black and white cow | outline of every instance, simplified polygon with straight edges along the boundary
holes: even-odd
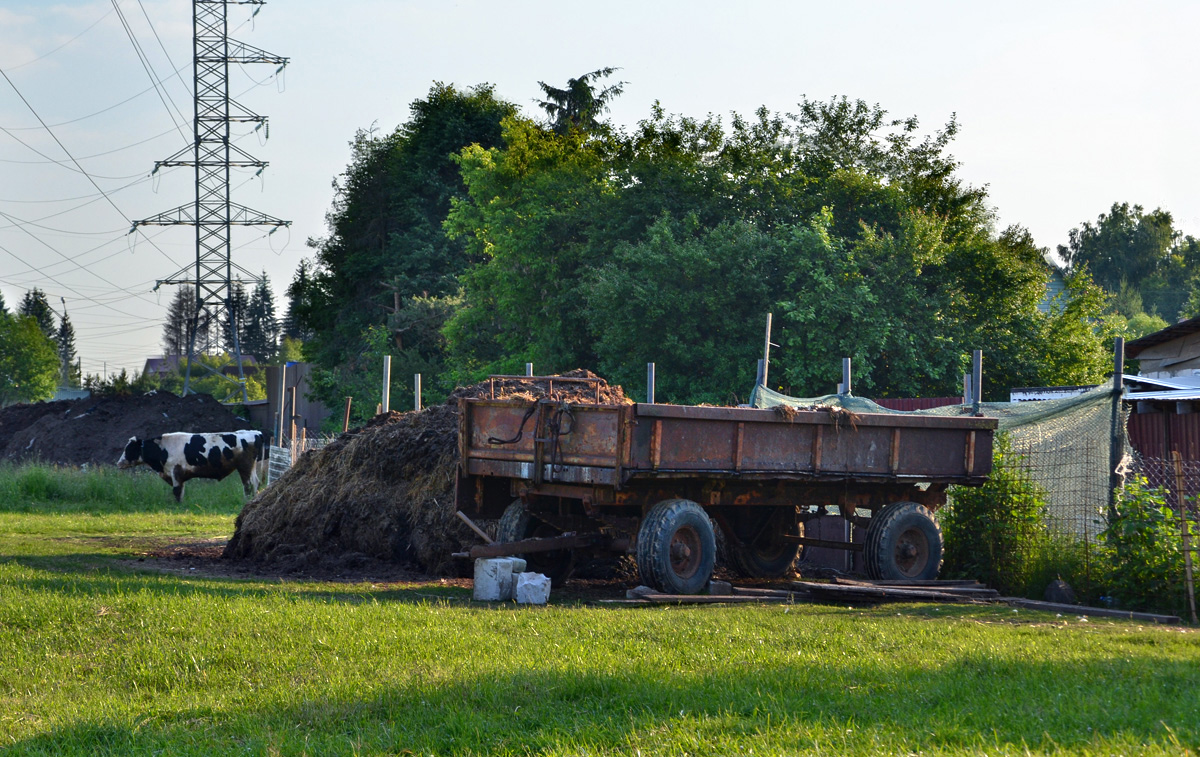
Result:
[[[177,501],[181,501],[185,482],[193,478],[223,479],[235,470],[240,474],[246,495],[254,495],[259,483],[259,466],[264,456],[263,432],[243,430],[234,432],[214,433],[195,433],[177,432],[146,439],[131,437],[116,465],[122,469],[145,463],[170,485]]]

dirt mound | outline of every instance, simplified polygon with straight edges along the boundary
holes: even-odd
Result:
[[[450,554],[478,543],[478,537],[455,517],[453,490],[457,459],[458,397],[537,398],[550,396],[550,380],[496,379],[456,390],[446,403],[415,412],[393,412],[375,417],[364,427],[347,432],[322,449],[304,454],[283,477],[246,505],[236,522],[235,533],[223,553],[228,558],[281,566],[292,565],[297,570],[353,555],[410,565],[433,574],[454,574],[470,566],[455,563]],[[554,381],[553,398],[577,403],[596,402],[596,382]],[[599,383],[599,399],[604,404],[628,404],[621,388]],[[599,378],[587,370],[576,370],[555,378]]]
[[[208,432],[247,429],[252,427],[248,421],[239,418],[209,395],[192,395],[179,397],[169,392],[158,391],[141,395],[93,397],[76,400],[13,406],[0,410],[0,459],[7,462],[36,461],[67,465],[98,464],[114,465],[131,436],[154,436],[170,432]]]

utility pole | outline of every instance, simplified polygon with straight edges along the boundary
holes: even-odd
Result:
[[[155,165],[155,172],[164,167],[192,166],[195,172],[195,201],[134,223],[134,228],[145,225],[188,225],[196,227],[196,261],[155,284],[193,285],[195,289],[195,310],[189,339],[184,394],[189,394],[197,328],[202,312],[212,323],[223,310],[228,316],[243,401],[247,400],[237,320],[244,314],[234,312],[232,305],[234,269],[252,280],[258,277],[231,261],[231,226],[275,226],[289,226],[291,222],[278,219],[233,202],[230,197],[230,175],[233,168],[256,168],[260,174],[267,165],[231,143],[229,126],[233,123],[252,123],[265,130],[267,120],[230,99],[228,75],[230,63],[270,63],[283,68],[289,60],[228,38],[227,10],[229,5],[263,5],[266,0],[193,0],[194,143]]]

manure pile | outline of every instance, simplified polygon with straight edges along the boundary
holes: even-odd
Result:
[[[247,504],[237,519],[234,534],[224,551],[224,557],[297,570],[374,559],[412,566],[431,574],[457,574],[470,568],[465,561],[456,565],[451,555],[480,541],[455,515],[453,493],[457,462],[458,398],[469,397],[538,399],[547,396],[547,381],[495,380],[456,390],[445,403],[416,412],[393,412],[373,418],[366,426],[344,433],[324,448],[303,454],[286,474]],[[576,403],[596,402],[595,384],[555,382],[554,397]],[[628,403],[621,388],[601,383],[599,399],[604,404]],[[562,374],[561,378],[596,378],[595,374],[581,369]]]
[[[253,428],[249,422],[236,416],[226,407],[209,395],[179,396],[160,390],[139,395],[95,396],[81,399],[16,405],[0,409],[0,461],[9,462],[35,461],[64,465],[114,465],[131,436],[151,437],[170,432],[221,432]]]

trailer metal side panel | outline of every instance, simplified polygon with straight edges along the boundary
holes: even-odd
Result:
[[[879,480],[917,480],[978,483],[991,472],[994,419],[798,411],[784,414],[774,410],[662,405],[569,405],[544,400],[533,405],[525,400],[463,400],[464,425],[463,470],[469,475],[485,475],[545,482],[602,484],[619,487],[631,479],[678,478],[693,475],[754,479]]]

